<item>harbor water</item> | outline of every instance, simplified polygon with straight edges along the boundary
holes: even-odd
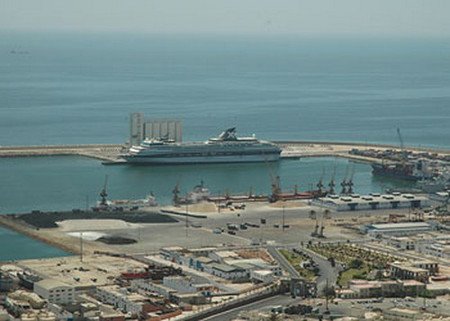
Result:
[[[287,191],[293,191],[296,184],[300,191],[315,189],[319,179],[323,176],[323,182],[326,186],[334,174],[336,182],[336,192],[340,191],[339,183],[345,178],[353,177],[355,192],[362,193],[379,192],[390,187],[408,187],[412,185],[396,180],[387,180],[372,176],[370,164],[356,163],[340,158],[305,158],[298,160],[286,160],[272,164],[218,164],[196,165],[154,166],[137,166],[129,165],[103,166],[100,161],[81,157],[62,156],[64,157],[48,157],[0,159],[2,182],[0,186],[1,204],[0,213],[18,213],[39,210],[45,211],[81,209],[95,205],[107,174],[108,178],[107,188],[110,199],[142,199],[152,192],[161,205],[171,204],[173,190],[176,184],[180,185],[181,194],[185,194],[202,181],[214,195],[235,194],[248,194],[251,189],[253,193],[269,195],[271,188],[271,177],[280,176],[282,188]]]
[[[13,231],[6,229],[0,227],[0,262],[27,259],[35,259],[51,257],[67,256],[67,253],[59,249],[17,233]]]
[[[239,135],[255,134],[260,138],[278,140],[286,139],[373,142],[397,144],[396,127],[401,128],[406,145],[450,148],[450,41],[445,39],[309,39],[290,37],[173,36],[102,34],[93,35],[73,34],[13,33],[1,32],[0,37],[0,145],[33,145],[99,143],[122,143],[128,139],[128,118],[130,112],[142,111],[150,118],[178,118],[183,120],[183,140],[203,140],[216,135],[225,128],[237,126]],[[312,189],[322,175],[327,184],[336,166],[336,178],[338,182],[353,171],[356,191],[360,193],[377,192],[392,186],[405,187],[403,182],[376,179],[371,175],[370,166],[365,164],[352,164],[342,159],[324,158],[283,161],[276,165],[216,165],[157,167],[103,166],[96,160],[78,157],[45,157],[35,158],[0,159],[0,214],[34,210],[66,210],[93,206],[106,174],[109,178],[108,189],[111,198],[143,198],[152,190],[160,203],[170,203],[172,188],[179,182],[184,194],[203,179],[214,194],[255,192],[269,193],[271,175],[280,175],[284,190],[292,190],[297,183],[300,190]],[[53,249],[25,237],[0,229],[0,260],[28,257],[40,257],[58,255]]]

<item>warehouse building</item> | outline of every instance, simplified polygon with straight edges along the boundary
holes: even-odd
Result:
[[[400,236],[411,235],[431,231],[433,227],[429,224],[424,222],[409,222],[407,223],[396,223],[376,224],[372,224],[366,225],[361,228],[361,231],[373,237],[386,236]]]
[[[427,197],[418,195],[408,194],[397,194],[390,194],[382,195],[378,194],[366,195],[361,196],[357,194],[347,195],[343,196],[333,195],[326,197],[320,198],[311,202],[314,205],[329,208],[338,211],[349,211],[368,210],[387,209],[410,208],[420,208],[429,206],[429,201]]]
[[[34,284],[34,292],[46,300],[51,303],[60,304],[71,304],[75,302],[75,288],[69,285],[54,279],[44,279]]]

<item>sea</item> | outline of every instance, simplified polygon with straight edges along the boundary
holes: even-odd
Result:
[[[183,140],[188,141],[205,140],[230,127],[237,127],[238,133],[270,140],[313,140],[400,144],[396,129],[400,127],[405,145],[450,149],[450,38],[417,39],[407,38],[312,38],[295,36],[165,35],[103,33],[99,34],[23,32],[0,31],[0,146],[27,145],[123,143],[129,139],[129,113],[140,111],[150,119],[175,118],[183,120]],[[0,214],[16,213],[34,210],[66,210],[94,206],[107,175],[110,198],[145,198],[151,191],[162,205],[170,203],[174,186],[179,183],[183,194],[202,181],[214,194],[237,193],[268,193],[272,176],[280,175],[283,190],[293,190],[296,184],[300,190],[312,189],[321,177],[326,185],[333,176],[338,182],[345,178],[353,177],[356,193],[379,192],[391,187],[412,187],[402,181],[379,179],[372,176],[370,165],[331,158],[310,158],[283,161],[277,164],[134,167],[130,166],[105,166],[96,160],[80,157],[0,158]],[[0,229],[0,261],[61,255],[65,253],[7,230]]]

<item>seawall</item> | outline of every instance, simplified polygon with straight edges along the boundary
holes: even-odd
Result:
[[[379,159],[349,154],[349,151],[355,148],[363,150],[368,149],[398,149],[398,146],[383,144],[340,142],[312,141],[294,141],[286,140],[284,141],[274,141],[282,150],[281,157],[286,159],[290,158],[313,157],[341,157],[360,161],[371,162],[380,162]],[[117,144],[90,144],[88,145],[60,145],[38,146],[6,146],[0,147],[0,157],[26,157],[49,156],[83,156],[101,160],[108,163],[113,163],[117,162],[119,156],[126,146]],[[406,147],[407,150],[418,152],[426,152],[450,155],[450,149],[436,149],[428,147]]]

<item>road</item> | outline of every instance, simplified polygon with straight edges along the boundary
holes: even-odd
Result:
[[[320,274],[317,280],[317,290],[320,295],[325,288],[328,281],[329,286],[333,286],[336,284],[338,275],[340,270],[341,269],[339,265],[332,267],[329,261],[323,258],[312,251],[304,249],[304,248],[300,247],[299,250],[303,251],[311,256],[315,263],[317,263],[320,271]]]
[[[215,321],[224,321],[231,320],[237,317],[241,312],[246,311],[254,310],[263,311],[269,311],[272,307],[277,305],[286,306],[294,303],[296,304],[300,303],[298,298],[294,299],[289,295],[279,295],[268,298],[246,305],[230,310],[224,312],[204,319],[204,320]]]
[[[271,256],[279,263],[282,268],[290,274],[291,278],[300,279],[302,279],[300,275],[297,271],[288,261],[275,247],[269,246],[267,249]]]
[[[320,295],[325,288],[327,283],[331,286],[336,285],[338,275],[341,268],[338,264],[336,267],[332,267],[329,261],[323,258],[312,251],[304,248],[297,245],[292,245],[290,246],[285,246],[291,249],[295,248],[311,256],[314,262],[317,263],[320,273],[319,277],[317,279],[317,290]],[[272,256],[274,255],[269,251]],[[282,262],[276,260],[280,263]]]
[[[386,310],[396,307],[411,309],[416,310],[423,306],[423,298],[417,298],[403,299],[399,298],[386,298],[383,302],[375,303],[357,303],[361,300],[345,300],[341,301],[336,304],[330,303],[329,308],[331,315],[338,316],[346,316],[361,317],[366,312],[376,309]],[[285,307],[289,305],[303,303],[299,298],[294,299],[287,295],[279,295],[256,302],[234,309],[225,312],[205,319],[211,321],[226,321],[237,317],[240,312],[255,310],[262,311],[269,311],[274,306],[280,305]],[[435,313],[446,316],[450,316],[450,302],[445,300],[433,299],[426,299],[427,312]],[[324,300],[318,299],[312,301],[313,307],[320,301],[320,311],[322,314],[325,310]]]

